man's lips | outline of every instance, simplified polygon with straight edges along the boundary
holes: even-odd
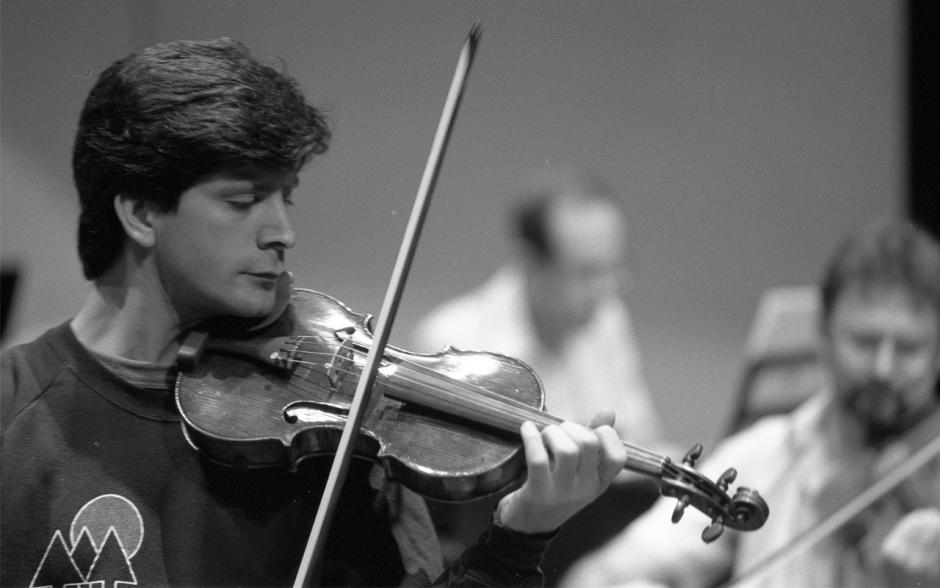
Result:
[[[253,272],[245,272],[247,275],[258,278],[266,280],[277,280],[280,276],[282,272],[277,272],[263,271],[257,272],[251,271]]]

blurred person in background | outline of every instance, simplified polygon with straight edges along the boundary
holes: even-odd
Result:
[[[627,265],[628,223],[624,203],[608,184],[584,171],[572,168],[553,168],[533,174],[524,184],[522,199],[512,216],[513,258],[479,287],[435,308],[418,324],[414,335],[415,347],[434,353],[449,345],[462,350],[488,350],[521,359],[535,370],[544,385],[547,412],[580,423],[588,422],[597,408],[609,407],[617,414],[615,427],[623,440],[651,447],[663,444],[663,429],[641,369],[641,358],[625,296],[630,278]]]
[[[825,269],[821,283],[821,310],[818,327],[821,362],[827,379],[823,387],[791,413],[765,417],[722,441],[699,466],[703,474],[715,477],[728,462],[736,465],[740,478],[759,488],[770,508],[770,516],[762,529],[745,535],[729,530],[713,544],[700,541],[701,518],[689,513],[676,525],[662,525],[676,501],[663,499],[606,545],[574,565],[563,582],[566,586],[712,586],[729,579],[746,586],[940,586],[940,460],[934,447],[940,436],[940,400],[937,387],[940,370],[940,245],[910,222],[881,222],[855,232],[838,247]],[[834,532],[798,549],[791,544],[910,457],[919,447],[926,463]]]
[[[616,414],[615,427],[621,439],[661,453],[670,449],[642,370],[641,358],[626,299],[631,277],[628,270],[629,225],[624,202],[609,184],[581,168],[559,167],[535,171],[523,182],[520,203],[510,216],[514,255],[482,285],[432,310],[416,327],[413,348],[430,353],[442,351],[448,345],[465,351],[486,350],[518,358],[533,368],[543,383],[547,413],[579,423],[589,423],[594,411],[607,407]],[[552,584],[575,558],[610,537],[651,504],[659,492],[651,480],[624,470],[606,493],[574,518],[553,541],[546,558],[546,582]],[[476,503],[432,507],[448,552],[458,553],[478,532],[479,514],[488,509],[496,497]]]

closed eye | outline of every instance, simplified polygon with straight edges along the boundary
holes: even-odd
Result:
[[[258,202],[260,198],[254,194],[245,194],[240,196],[230,197],[225,200],[233,207],[239,210],[246,210]]]

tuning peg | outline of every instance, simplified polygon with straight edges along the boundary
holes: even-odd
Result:
[[[717,485],[722,491],[726,491],[731,483],[736,479],[737,474],[737,470],[734,468],[729,468],[724,471],[717,481]]]
[[[679,498],[673,512],[671,519],[672,523],[678,523],[681,519],[683,515],[685,510],[688,506],[690,502],[688,495],[684,495]]]
[[[712,542],[722,535],[724,527],[721,523],[716,520],[714,520],[710,525],[703,530],[701,538],[706,543]]]
[[[703,450],[703,446],[699,443],[697,443],[691,447],[682,459],[682,463],[690,467],[694,467],[695,464],[701,455]]]

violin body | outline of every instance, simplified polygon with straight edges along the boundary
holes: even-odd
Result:
[[[181,350],[176,399],[186,440],[210,460],[237,468],[296,467],[303,459],[337,453],[372,343],[371,317],[354,313],[339,300],[313,290],[292,289],[282,315],[239,337],[191,335]],[[541,428],[562,423],[562,419],[544,412],[544,394],[537,374],[522,361],[493,353],[447,349],[435,355],[417,354],[385,346],[352,450],[355,456],[381,462],[388,477],[431,499],[452,501],[468,500],[506,490],[523,479],[526,465],[518,428],[527,420]],[[739,487],[732,498],[726,492],[738,473],[730,467],[713,483],[693,468],[703,449],[698,443],[678,462],[625,442],[628,452],[625,468],[655,478],[662,495],[678,498],[672,521],[677,523],[687,506],[693,506],[713,520],[701,536],[707,543],[716,539],[725,527],[750,531],[762,526],[770,511],[756,490]]]
[[[288,307],[278,320],[252,339],[212,338],[189,369],[179,372],[175,396],[188,442],[213,461],[236,467],[291,467],[312,456],[332,455],[337,448],[370,341],[370,316],[356,314],[335,298],[312,290],[294,289]],[[517,360],[492,353],[459,351],[450,348],[436,355],[413,354],[387,346],[355,448],[355,456],[381,462],[388,476],[427,497],[442,500],[466,500],[502,491],[521,479],[526,467],[518,435],[480,424],[478,401],[471,401],[468,415],[459,417],[462,398],[484,392],[541,410],[544,397],[538,377],[528,366]]]

